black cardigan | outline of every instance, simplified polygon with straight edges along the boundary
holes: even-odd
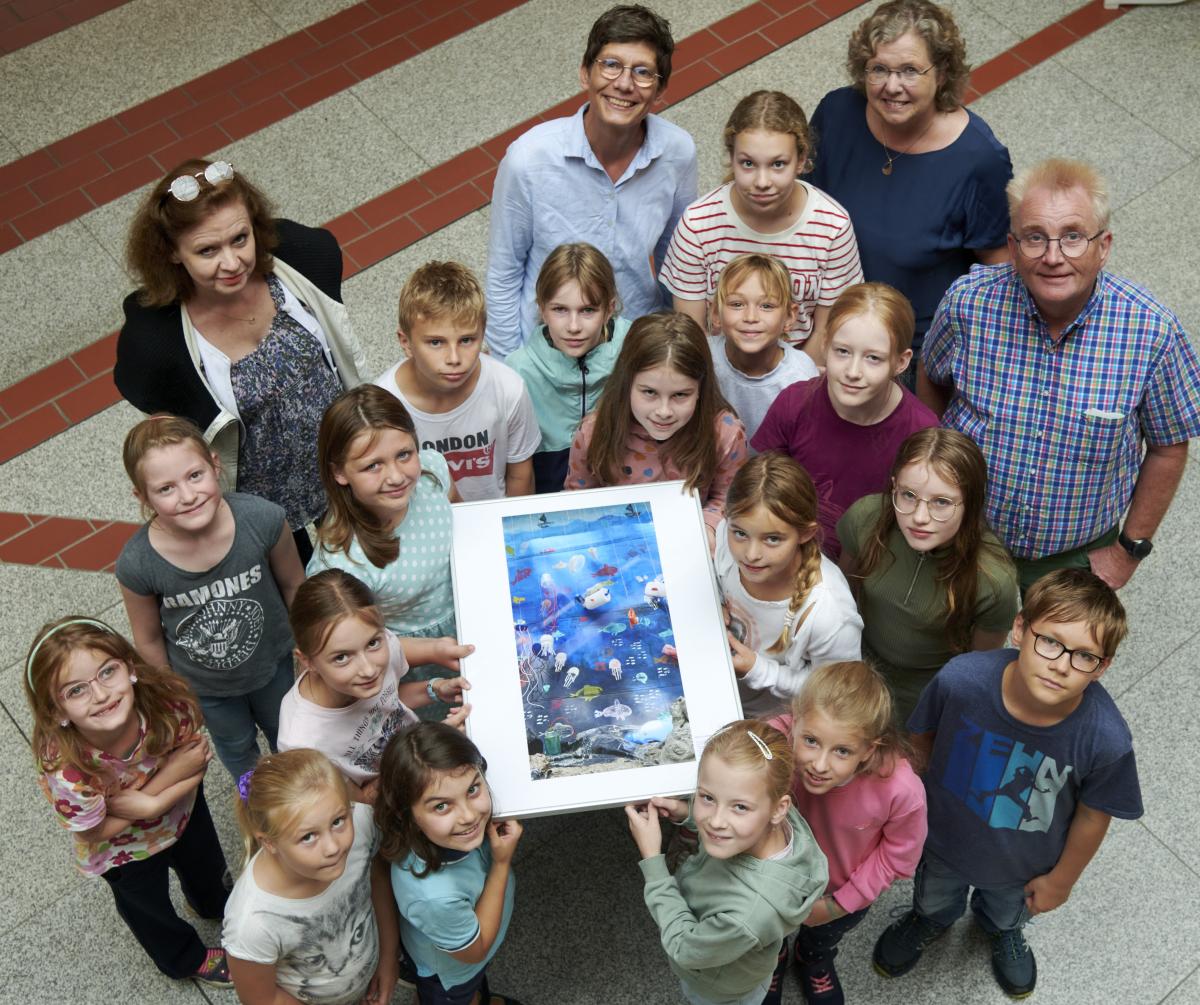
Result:
[[[142,306],[135,291],[123,301],[125,321],[118,338],[113,379],[122,397],[144,413],[165,412],[190,418],[204,431],[216,417],[221,407],[209,392],[194,366],[184,337],[180,304],[154,309]],[[336,237],[327,230],[308,227],[283,218],[275,221],[279,242],[273,254],[300,273],[333,300],[341,302],[342,255]]]

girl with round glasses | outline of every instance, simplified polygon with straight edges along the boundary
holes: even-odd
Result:
[[[841,565],[857,597],[863,624],[862,653],[882,671],[894,693],[900,723],[904,723],[929,679],[953,656],[963,652],[1001,647],[1019,607],[1017,576],[1011,560],[984,520],[987,465],[977,445],[963,433],[942,428],[928,428],[912,434],[902,444],[892,468],[890,491],[862,498],[848,509],[837,526],[842,546]]]

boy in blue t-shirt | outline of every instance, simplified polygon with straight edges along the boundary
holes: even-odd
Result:
[[[1029,917],[1062,905],[1102,842],[1112,816],[1136,820],[1143,812],[1130,731],[1111,697],[1099,683],[1127,630],[1125,611],[1113,590],[1092,572],[1072,568],[1049,573],[1032,586],[1013,625],[1012,641],[1018,648],[964,654],[948,662],[925,689],[907,724],[925,770],[929,833],[915,877],[913,909],[882,933],[874,949],[874,965],[882,976],[897,977],[913,969],[925,949],[963,913],[972,886],[971,911],[992,940],[992,970],[1005,993],[1020,998],[1034,991],[1037,963],[1021,932]]]

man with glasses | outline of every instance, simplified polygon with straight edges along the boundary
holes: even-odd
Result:
[[[624,314],[633,318],[667,307],[671,301],[655,278],[678,219],[697,193],[696,147],[688,132],[650,113],[669,81],[674,44],[668,22],[641,5],[622,5],[605,12],[592,26],[578,76],[589,100],[577,114],[537,125],[512,143],[498,169],[491,208],[486,290],[488,312],[486,339],[493,354],[502,358],[518,348],[538,324],[534,285],[543,262],[556,246],[570,242],[589,242],[605,254],[613,266]]]
[[[1115,589],[1124,585],[1152,548],[1152,538],[1170,504],[1186,464],[1188,438],[1200,435],[1200,362],[1178,319],[1142,288],[1102,270],[1112,246],[1107,189],[1097,172],[1081,162],[1053,159],[1024,170],[1009,185],[1011,265],[973,269],[950,287],[931,325],[918,375],[918,394],[949,426],[970,435],[980,445],[989,465],[988,519],[1016,560],[1023,590],[1048,570],[1089,567]]]

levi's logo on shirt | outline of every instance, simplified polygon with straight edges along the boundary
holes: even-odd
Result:
[[[476,433],[463,436],[450,436],[435,440],[424,440],[421,445],[422,449],[436,450],[443,455],[447,463],[453,480],[457,481],[466,477],[489,476],[493,473],[495,444],[490,443],[489,431],[485,429]]]

